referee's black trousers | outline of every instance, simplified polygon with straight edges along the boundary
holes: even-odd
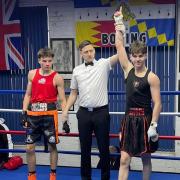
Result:
[[[109,113],[108,106],[104,107],[91,112],[86,109],[84,109],[80,107],[77,113],[78,125],[79,134],[81,150],[81,176],[82,180],[91,180],[91,152],[92,138],[92,134],[94,131],[97,140],[98,148],[100,153],[101,169],[101,180],[108,180],[110,179],[109,150],[109,137],[110,121],[110,117]]]

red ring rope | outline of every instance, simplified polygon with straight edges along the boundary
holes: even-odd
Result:
[[[26,131],[20,131],[10,130],[8,131],[4,130],[0,130],[0,133],[3,134],[10,134],[21,135],[25,135],[26,133]],[[160,139],[173,140],[180,140],[180,136],[159,136]],[[62,133],[57,134],[60,136],[78,137],[79,137],[79,133],[68,133],[70,134]],[[113,138],[117,138],[120,136],[117,134],[109,134],[109,137]],[[95,136],[94,133],[93,136]]]

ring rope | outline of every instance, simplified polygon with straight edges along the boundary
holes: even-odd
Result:
[[[0,133],[4,134],[8,134],[21,135],[25,135],[26,133],[26,131],[22,131],[8,130],[10,131],[4,130],[0,130]],[[159,136],[160,139],[173,140],[180,140],[180,136]],[[74,137],[79,137],[79,133],[68,133],[70,134],[64,133],[58,133],[59,136],[63,136]],[[117,138],[120,136],[117,134],[109,134],[109,137],[113,138]],[[95,136],[94,134],[91,136]]]
[[[23,90],[0,90],[0,94],[22,94],[26,92]],[[152,155],[151,157],[155,159],[161,159],[176,160],[180,160],[180,157],[174,157],[164,156]],[[26,133],[26,131],[10,131],[0,130],[0,133],[5,134],[12,134],[25,135]],[[26,153],[26,150],[18,149],[0,149],[0,152],[11,152],[22,153]],[[180,93],[180,91],[161,91],[161,95],[179,95]],[[160,139],[173,140],[180,140],[180,136],[159,136]],[[159,114],[166,116],[180,116],[180,113],[178,112],[162,112]],[[57,135],[64,136],[75,137],[79,137],[79,133],[70,133],[68,134],[64,133],[60,133]],[[22,110],[20,109],[0,109],[0,112],[22,112]],[[77,155],[81,154],[81,152],[67,151],[58,151],[58,153],[67,154],[72,154]],[[125,93],[126,92],[120,91],[116,92],[110,91],[107,93],[110,95],[124,95]],[[126,113],[122,112],[110,112],[110,114],[118,115],[122,115]],[[109,137],[113,138],[117,138],[120,136],[117,134],[109,134]],[[99,157],[99,153],[95,152],[90,153],[93,155],[98,155]],[[46,152],[43,150],[35,150],[35,152]],[[69,114],[76,114],[76,112],[74,111],[70,111]],[[117,153],[113,153],[110,155],[120,155]],[[58,111],[58,114],[62,113],[62,111]],[[66,94],[69,94],[70,91],[66,92]],[[94,137],[94,134],[93,135]]]
[[[26,153],[26,150],[22,149],[0,149],[0,152],[4,153],[8,152],[21,153]],[[176,160],[180,160],[180,157],[176,157],[164,156],[152,155],[151,158],[156,159],[161,159]],[[58,153],[64,154],[68,154],[79,155],[82,153],[79,151],[58,151]],[[50,151],[46,152],[43,150],[35,150],[35,152],[40,153],[50,153],[48,152]],[[99,156],[99,152],[91,152],[91,155]],[[111,153],[110,155],[118,156],[120,154],[118,153]],[[140,156],[135,156],[138,157]]]
[[[160,115],[167,116],[180,116],[180,112],[161,112]],[[22,109],[0,109],[0,112],[22,112]],[[116,115],[123,115],[126,113],[124,112],[109,112],[109,114]],[[75,114],[78,112],[74,111],[69,111],[69,114]],[[58,111],[58,114],[61,114],[62,112],[63,111]]]
[[[0,94],[24,94],[25,92],[25,90],[0,90]],[[160,91],[161,95],[180,95],[180,91],[161,91],[161,93]],[[122,95],[126,94],[125,91],[109,91],[108,94],[111,95]],[[70,92],[69,88],[68,90],[66,89],[65,93],[67,94],[71,93]]]

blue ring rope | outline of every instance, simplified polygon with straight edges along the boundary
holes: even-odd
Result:
[[[164,156],[152,155],[151,158],[154,159],[161,159],[176,160],[180,160],[180,157],[176,157]],[[9,152],[22,153],[26,153],[26,150],[20,149],[0,149],[0,152],[5,153]],[[58,151],[58,153],[65,154],[70,154],[79,155],[82,153],[78,151]],[[45,153],[45,152],[46,151],[40,150],[35,150],[35,152],[40,153]],[[97,152],[91,152],[91,155],[94,155],[99,156],[99,153]],[[118,153],[111,153],[111,155],[117,156],[120,154]],[[47,153],[48,153],[50,152],[46,152]],[[139,157],[138,155],[137,157]]]
[[[24,94],[25,92],[25,90],[0,90],[0,94]],[[161,91],[161,95],[180,95],[180,91]],[[126,93],[123,91],[109,91],[108,94],[111,95],[123,95]],[[68,90],[64,92],[67,93],[65,94],[69,94],[71,92]]]

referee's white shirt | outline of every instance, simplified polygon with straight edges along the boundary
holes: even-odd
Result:
[[[94,59],[93,61],[94,65],[93,66],[87,65],[89,66],[85,66],[85,63],[82,64],[74,68],[70,88],[73,89],[77,89],[79,92],[79,106],[88,107],[100,107],[108,104],[108,83],[109,73],[111,69],[110,58],[106,59],[102,58],[98,60],[98,61]]]

